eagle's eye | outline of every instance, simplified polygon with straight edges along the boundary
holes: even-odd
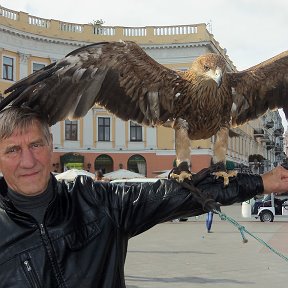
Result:
[[[210,68],[206,65],[204,65],[204,71],[206,72],[210,70]]]

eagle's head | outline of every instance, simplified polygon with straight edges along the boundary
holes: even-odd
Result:
[[[226,67],[226,63],[224,58],[220,55],[212,53],[210,53],[198,57],[195,60],[192,64],[191,68],[189,71],[195,74],[195,76],[196,76],[208,79],[212,79],[216,82],[218,87],[220,87],[222,80],[223,74],[225,73]]]

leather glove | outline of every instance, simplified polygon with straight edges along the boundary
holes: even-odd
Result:
[[[220,211],[220,204],[215,201],[213,195],[213,183],[221,181],[224,182],[220,179],[219,181],[212,173],[214,172],[223,171],[223,165],[217,163],[207,168],[202,169],[201,171],[196,174],[192,175],[192,180],[186,179],[182,182],[178,182],[181,186],[190,191],[197,202],[202,205],[202,209],[206,212],[215,210]],[[175,169],[177,173],[179,169],[175,168],[174,169],[168,174],[175,173]],[[205,187],[205,189],[200,189],[203,188]]]
[[[225,166],[223,162],[219,162],[215,164],[214,164],[207,168],[205,168],[199,171],[198,173],[194,174],[193,173],[192,180],[194,185],[197,186],[197,184],[205,179],[206,177],[211,176],[212,176],[212,173],[220,171],[224,171],[226,170]]]

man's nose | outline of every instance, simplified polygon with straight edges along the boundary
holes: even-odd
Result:
[[[35,165],[36,161],[35,157],[33,153],[34,152],[29,149],[23,149],[21,155],[21,167],[26,168],[31,168]]]

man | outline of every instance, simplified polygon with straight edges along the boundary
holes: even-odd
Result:
[[[77,178],[72,189],[68,191],[66,184],[57,182],[50,172],[52,155],[52,140],[47,123],[43,117],[27,108],[10,107],[0,113],[0,168],[3,174],[0,185],[0,287],[14,287],[70,287],[84,288],[89,287],[125,287],[124,274],[124,265],[129,238],[145,231],[158,223],[185,216],[199,215],[207,212],[194,194],[170,180],[160,180],[152,184],[147,183],[130,187],[119,186],[103,182],[96,182],[87,178]],[[288,190],[288,173],[282,166],[262,176],[240,174],[231,181],[228,187],[224,188],[223,183],[209,175],[198,181],[196,186],[215,201],[226,205],[246,200],[260,193],[283,192]]]

